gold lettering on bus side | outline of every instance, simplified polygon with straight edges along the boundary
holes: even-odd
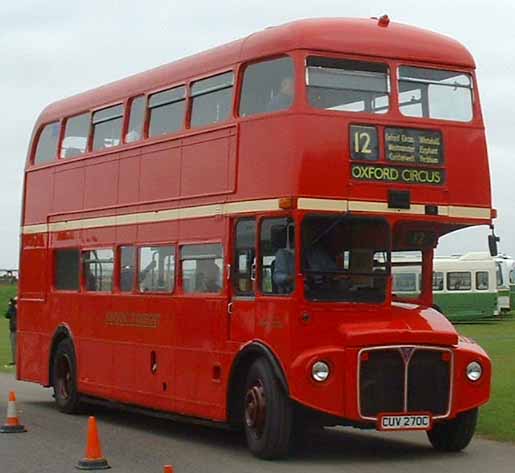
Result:
[[[105,318],[105,324],[109,326],[131,327],[138,328],[146,328],[157,329],[159,326],[160,318],[160,314],[127,312],[107,312]]]
[[[271,317],[273,318],[264,318],[259,320],[258,322],[258,326],[264,328],[265,330],[282,329],[285,327],[283,320],[280,319],[276,317]]]

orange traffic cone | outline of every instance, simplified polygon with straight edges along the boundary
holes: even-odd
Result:
[[[88,420],[88,431],[87,444],[85,458],[79,461],[75,468],[81,470],[102,470],[111,468],[105,458],[103,457],[100,445],[100,441],[95,417],[91,416]]]
[[[165,465],[164,468],[163,473],[174,473],[173,467],[170,465]]]
[[[16,405],[16,396],[14,391],[10,391],[9,394],[8,404],[7,411],[7,417],[6,424],[0,427],[0,433],[21,433],[27,431],[24,426],[20,424],[17,414]]]

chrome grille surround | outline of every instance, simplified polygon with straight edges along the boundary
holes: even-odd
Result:
[[[363,348],[358,351],[357,374],[357,392],[358,412],[360,417],[365,420],[377,421],[378,416],[367,416],[362,414],[361,397],[361,372],[362,354],[367,352],[383,350],[389,350],[387,351],[397,350],[404,363],[404,410],[398,414],[409,413],[408,406],[409,401],[408,396],[408,388],[409,384],[408,373],[411,360],[416,351],[435,351],[443,353],[449,353],[450,358],[449,363],[449,391],[447,411],[441,415],[436,415],[431,418],[436,419],[443,419],[449,416],[451,409],[453,398],[454,366],[454,354],[452,349],[439,346],[417,345],[387,345],[385,346],[369,347]]]

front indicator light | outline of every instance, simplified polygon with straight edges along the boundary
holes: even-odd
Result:
[[[328,364],[322,361],[318,361],[313,364],[312,369],[312,377],[315,381],[319,382],[323,382],[327,380],[330,374],[330,370]]]
[[[479,362],[473,361],[467,365],[466,374],[467,378],[471,381],[473,382],[477,381],[481,378],[482,374],[482,367]]]

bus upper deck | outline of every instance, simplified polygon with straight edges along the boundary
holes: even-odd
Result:
[[[128,213],[148,207],[151,211],[179,207],[295,196],[299,209],[384,213],[434,221],[438,235],[464,225],[490,223],[492,216],[487,152],[473,60],[467,50],[450,38],[396,23],[381,26],[374,20],[328,19],[296,22],[257,33],[250,37],[50,105],[38,118],[27,163],[27,181],[23,222],[25,231],[37,231],[38,225],[80,218],[94,218],[107,213]]]

